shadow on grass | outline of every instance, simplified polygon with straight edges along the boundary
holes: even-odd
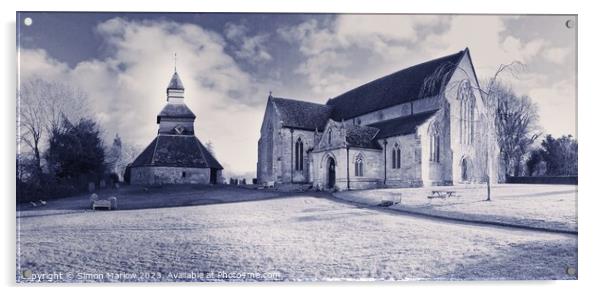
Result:
[[[463,261],[457,264],[452,271],[435,276],[439,279],[448,280],[577,280],[577,274],[569,274],[568,268],[577,269],[577,243],[576,239],[544,240],[521,243],[510,243],[506,245],[490,245],[496,249],[488,255],[465,255],[459,260]]]
[[[117,197],[117,210],[132,210],[194,206],[219,204],[249,202],[284,198],[314,196],[320,197],[324,193],[308,192],[294,192],[290,193],[267,190],[260,190],[220,185],[218,186],[191,187],[185,186],[168,186],[148,189],[127,187],[119,191],[113,190],[108,190],[97,193],[100,199],[105,199],[111,196]],[[89,194],[53,200],[48,201],[46,206],[33,207],[28,204],[21,204],[17,205],[18,218],[24,218],[38,216],[70,214],[91,211],[90,207]]]

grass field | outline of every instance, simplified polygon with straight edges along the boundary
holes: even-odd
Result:
[[[113,281],[242,281],[386,280],[573,279],[577,276],[566,274],[567,267],[577,267],[577,236],[447,221],[358,206],[336,200],[325,194],[281,194],[243,189],[219,188],[209,190],[183,189],[174,195],[187,195],[186,200],[199,202],[188,206],[92,212],[85,209],[67,206],[68,201],[49,202],[46,208],[24,208],[18,212],[18,231],[17,280],[24,282],[45,281],[51,275],[63,275],[62,280],[55,277],[53,281],[82,282]],[[154,192],[150,195],[155,198],[171,194]],[[207,202],[210,197],[220,196],[220,202]]]

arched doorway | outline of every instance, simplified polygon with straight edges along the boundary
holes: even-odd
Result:
[[[328,172],[327,185],[328,188],[334,188],[336,181],[335,160],[331,157],[329,157],[327,161]]]
[[[463,182],[467,182],[469,179],[468,164],[468,160],[465,158],[463,158],[461,162],[461,178]]]

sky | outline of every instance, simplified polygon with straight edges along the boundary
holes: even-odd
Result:
[[[186,89],[185,101],[196,115],[195,133],[203,143],[211,142],[217,158],[225,168],[226,175],[254,175],[256,166],[259,132],[269,92],[275,96],[324,103],[330,98],[375,79],[412,65],[469,48],[479,80],[491,77],[499,65],[519,61],[526,66],[518,75],[503,74],[501,78],[520,95],[529,95],[538,106],[540,129],[555,136],[577,135],[576,116],[576,17],[563,15],[550,16],[532,15],[413,15],[315,14],[141,13],[57,13],[23,12],[18,14],[17,39],[20,81],[36,77],[71,84],[87,93],[93,116],[102,128],[105,142],[111,143],[116,133],[126,143],[143,149],[157,134],[156,116],[166,102],[165,91],[174,69],[174,53],[177,53],[176,67]],[[22,24],[28,16],[33,22],[28,26]],[[575,25],[567,26],[567,20],[572,20]]]

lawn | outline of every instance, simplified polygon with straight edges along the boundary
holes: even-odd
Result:
[[[351,191],[335,193],[337,198],[369,205],[376,205],[385,200],[397,200],[401,197],[401,203],[390,208],[407,212],[413,212],[435,216],[448,217],[466,220],[496,222],[538,228],[577,232],[577,186],[571,185],[536,185],[514,184],[500,184],[492,187],[492,194],[491,201],[486,201],[487,192],[485,185],[469,185],[449,187],[417,188],[405,188]],[[443,199],[427,199],[432,190],[455,190],[459,196]]]
[[[577,239],[575,235],[560,234],[447,221],[357,206],[336,200],[325,194],[285,194],[274,197],[265,192],[254,191],[256,199],[243,201],[235,198],[232,203],[223,198],[221,203],[133,210],[99,211],[54,208],[51,215],[37,207],[18,214],[17,281],[32,282],[42,274],[62,274],[63,278],[54,281],[83,282],[114,281],[256,281],[377,280],[576,279],[566,273],[566,267],[577,267]],[[249,189],[233,193],[230,188],[221,193],[216,189],[211,195],[244,195]],[[210,195],[197,194],[198,202]],[[199,280],[198,273],[207,276]],[[29,278],[21,276],[25,272]]]

